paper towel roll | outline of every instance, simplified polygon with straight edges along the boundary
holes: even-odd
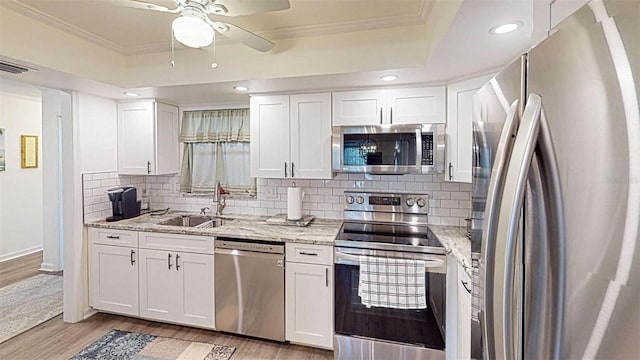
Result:
[[[287,219],[292,220],[300,220],[302,217],[302,202],[304,194],[302,188],[298,187],[289,187],[287,193]]]

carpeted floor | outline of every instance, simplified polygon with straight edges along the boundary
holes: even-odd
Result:
[[[40,274],[32,277],[4,287],[0,289],[0,334],[0,343],[5,341],[50,319],[62,313],[63,309],[63,277],[55,275]]]
[[[95,341],[69,360],[151,360],[155,359],[170,360],[228,360],[235,351],[234,347],[162,337],[147,334],[118,330],[111,330],[99,339]]]

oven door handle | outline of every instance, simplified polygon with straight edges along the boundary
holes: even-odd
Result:
[[[334,261],[337,264],[348,264],[359,265],[360,261],[360,255],[353,255],[339,252],[335,252],[335,256]],[[438,268],[444,266],[444,260],[435,258],[437,259],[415,259],[425,261],[425,268]],[[376,256],[369,256],[372,257]]]

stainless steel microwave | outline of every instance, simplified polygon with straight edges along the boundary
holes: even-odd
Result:
[[[332,167],[334,172],[381,174],[428,174],[444,172],[444,125],[434,124],[425,125],[421,124],[406,125],[340,126],[333,127],[332,146]]]

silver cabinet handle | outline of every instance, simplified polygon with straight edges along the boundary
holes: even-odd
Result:
[[[121,239],[119,238],[121,237],[117,236],[108,235],[107,238],[110,239]]]
[[[497,239],[505,239],[504,248],[496,251],[497,259],[496,264],[504,260],[504,267],[496,266],[496,279],[503,279],[500,294],[493,300],[499,308],[494,308],[494,320],[497,334],[502,336],[503,344],[496,343],[496,358],[516,358],[516,351],[514,340],[514,334],[516,330],[513,300],[515,296],[514,289],[516,282],[515,266],[516,262],[516,252],[520,215],[527,187],[527,180],[532,172],[533,156],[535,150],[540,178],[541,188],[544,192],[545,209],[542,215],[547,228],[541,239],[549,245],[550,265],[541,269],[550,280],[549,288],[551,294],[549,299],[533,299],[533,301],[549,301],[550,332],[541,335],[548,344],[549,354],[541,354],[549,358],[560,358],[562,353],[562,341],[564,316],[565,266],[565,230],[561,188],[558,167],[550,131],[542,106],[542,99],[537,94],[531,94],[528,99],[517,136],[514,145],[505,180],[504,191],[497,222]],[[526,351],[539,352],[536,349]],[[493,292],[498,295],[498,291]]]
[[[180,267],[179,260],[179,254],[176,254],[175,260],[176,270],[177,271],[179,271]]]
[[[390,124],[393,124],[393,109],[391,106],[390,111]]]
[[[287,162],[284,162],[284,177],[286,178],[288,176],[287,167]]]
[[[169,252],[167,259],[168,263],[168,269],[171,269],[172,268],[172,264],[171,261],[172,256]]]
[[[294,178],[294,162],[291,162],[291,178]]]
[[[383,122],[383,110],[381,106],[380,108],[380,123],[382,126]]]
[[[448,173],[449,171],[449,180],[452,180],[453,177],[452,172],[453,166],[451,162],[449,162]]]
[[[499,140],[488,190],[485,211],[485,221],[482,236],[482,253],[484,265],[481,269],[481,275],[485,284],[483,298],[484,304],[493,304],[494,298],[494,276],[496,240],[496,228],[499,206],[504,187],[504,181],[510,153],[513,146],[514,139],[512,135],[516,132],[518,121],[519,100],[515,100],[510,107]],[[481,323],[483,327],[483,345],[489,359],[495,359],[494,320],[493,306],[485,306],[484,319]]]
[[[329,287],[329,269],[327,268],[325,268],[325,283],[326,287]]]
[[[149,161],[147,161],[147,173],[150,174],[151,174],[151,170],[150,165],[151,167],[151,162]]]
[[[130,262],[132,266],[135,264],[135,251],[133,250],[131,250],[130,257]]]
[[[312,256],[318,256],[318,254],[317,253],[303,252],[298,253],[301,255]]]
[[[467,291],[470,295],[472,291],[471,290],[468,286],[468,282],[461,280],[461,282],[466,291]]]

